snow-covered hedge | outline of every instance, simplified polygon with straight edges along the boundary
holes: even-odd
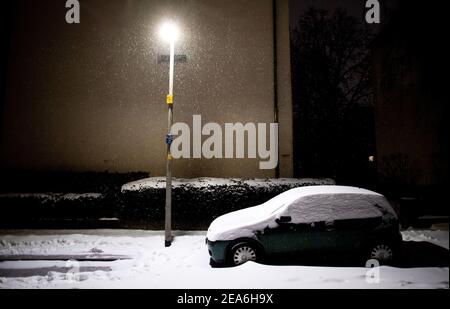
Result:
[[[75,194],[61,193],[0,194],[0,228],[95,228],[110,227],[164,229],[165,188],[165,178],[148,178],[123,185],[121,189],[112,187],[105,192],[97,193],[79,193]],[[173,221],[175,229],[206,229],[213,220],[222,214],[260,204],[285,191],[295,187],[315,185],[325,185],[334,184],[334,181],[327,179],[283,179],[253,180],[200,178],[201,179],[175,179],[173,183]],[[121,221],[108,222],[99,222],[104,218],[117,218]]]
[[[260,204],[283,192],[296,187],[319,185],[335,185],[334,181],[330,179],[258,179],[250,180],[210,178],[200,178],[196,179],[174,179],[173,184],[173,198],[172,205],[173,229],[205,229],[215,218],[226,213]],[[144,228],[163,228],[165,200],[165,178],[149,178],[127,184],[122,187],[122,200],[119,213],[122,220],[133,226],[139,225]]]
[[[39,194],[34,193],[30,194],[0,194],[1,213],[0,220],[0,228],[22,228],[45,227],[53,227],[51,221],[54,224],[72,224],[71,227],[87,227],[86,223],[90,220],[97,220],[103,217],[111,217],[112,213],[105,195],[97,193],[71,194],[61,194],[53,193]]]
[[[109,220],[115,217],[121,201],[121,186],[125,183],[146,177],[149,173],[139,172],[120,173],[100,172],[44,172],[8,170],[0,170],[0,229],[5,228],[106,228],[118,226],[118,222]]]

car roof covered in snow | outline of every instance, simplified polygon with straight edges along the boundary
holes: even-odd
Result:
[[[369,196],[367,195],[373,196],[384,197],[380,194],[366,189],[344,186],[309,186],[307,187],[301,187],[292,189],[281,194],[272,199],[265,203],[267,205],[274,205],[274,206],[283,204],[286,205],[290,204],[302,198],[321,195],[339,195],[343,194],[348,195]]]
[[[359,194],[374,195],[381,196],[381,194],[365,189],[353,187],[343,186],[311,186],[305,187],[295,188],[291,190],[298,198],[304,196],[309,196],[321,194]]]
[[[309,207],[313,207],[314,213],[319,211],[319,204],[323,206],[332,204],[334,208],[344,211],[345,208],[353,208],[353,213],[360,212],[362,217],[368,210],[369,205],[380,207],[395,215],[394,211],[383,195],[366,189],[344,186],[310,186],[291,189],[281,194],[268,201],[262,205],[266,210],[273,212],[277,212],[292,205],[299,210],[305,210]],[[361,207],[365,205],[368,207]]]

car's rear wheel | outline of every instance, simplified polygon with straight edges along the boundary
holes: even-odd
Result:
[[[249,261],[258,261],[259,257],[258,255],[258,251],[255,246],[249,243],[239,243],[234,246],[233,247],[230,254],[230,261],[232,265],[236,266],[241,265]]]
[[[380,243],[374,245],[370,247],[369,256],[370,259],[377,260],[380,264],[384,265],[393,263],[394,257],[394,247],[388,244]]]

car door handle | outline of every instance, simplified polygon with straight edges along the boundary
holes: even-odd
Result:
[[[326,225],[326,231],[334,231],[335,229],[335,227],[333,222],[327,222]]]

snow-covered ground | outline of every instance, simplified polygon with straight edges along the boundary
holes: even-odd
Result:
[[[82,256],[95,258],[108,255],[128,256],[130,258],[111,262],[87,261],[83,262],[45,261],[12,261],[0,263],[0,272],[6,277],[0,277],[0,288],[124,288],[237,289],[285,289],[318,288],[370,289],[385,288],[449,288],[449,267],[394,268],[384,267],[374,269],[335,267],[275,266],[248,263],[236,268],[211,269],[209,265],[209,258],[205,242],[205,232],[177,232],[172,248],[164,248],[163,232],[119,230],[92,230],[90,231],[42,231],[0,232],[0,256]],[[449,250],[449,230],[410,230],[403,232],[405,241],[418,242],[426,241]]]

